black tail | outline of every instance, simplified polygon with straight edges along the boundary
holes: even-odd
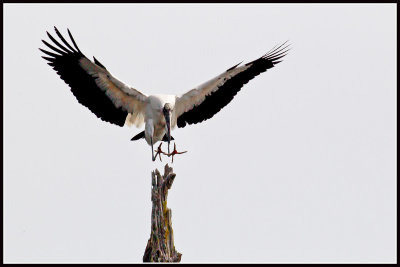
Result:
[[[145,132],[143,131],[141,132],[132,138],[131,141],[135,141],[141,139],[145,137]],[[163,137],[162,141],[167,142],[168,142],[168,138],[167,135],[163,135],[165,136]],[[175,140],[174,139],[171,135],[171,140]]]
[[[135,141],[145,137],[145,132],[143,131],[141,132],[132,138],[131,141]]]
[[[166,134],[165,134],[162,140],[164,142],[168,142],[168,138]],[[175,140],[174,139],[171,135],[171,140]]]

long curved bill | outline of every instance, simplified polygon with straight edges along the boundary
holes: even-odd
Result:
[[[171,135],[170,131],[171,133],[170,124],[170,112],[166,112],[165,114],[166,126],[167,130],[166,128],[167,133],[168,143],[168,155],[170,152],[170,147]]]

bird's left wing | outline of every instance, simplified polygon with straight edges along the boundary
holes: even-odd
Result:
[[[56,33],[64,45],[60,43],[47,32],[48,37],[52,40],[56,47],[43,40],[44,44],[51,49],[51,52],[38,48],[48,56],[42,56],[48,63],[70,87],[72,92],[80,103],[88,108],[98,117],[105,121],[121,126],[134,124],[138,127],[144,122],[145,103],[148,97],[135,89],[126,85],[117,79],[94,57],[94,63],[88,59],[79,49],[68,29],[68,33],[74,47],[69,44],[60,33],[56,27],[54,27]]]
[[[242,66],[238,67],[239,63],[216,77],[176,98],[174,122],[172,122],[173,126],[184,127],[188,124],[196,124],[212,117],[230,102],[241,88],[245,84],[256,76],[279,63],[281,58],[285,56],[289,48],[284,44],[277,47],[258,59],[248,63]]]

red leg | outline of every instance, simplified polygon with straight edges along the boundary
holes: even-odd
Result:
[[[172,156],[172,162],[173,164],[174,155],[178,154],[182,154],[187,152],[188,151],[178,152],[176,149],[176,143],[174,143],[174,149],[171,153],[165,154],[167,153],[163,153],[169,157],[170,156]]]
[[[161,149],[162,143],[160,143],[160,144],[157,149],[158,150],[155,150],[156,153],[154,159],[157,157],[158,154],[161,162],[162,161],[161,157],[161,153],[165,154]]]

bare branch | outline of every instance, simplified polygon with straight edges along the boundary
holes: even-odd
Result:
[[[171,220],[172,214],[171,210],[167,208],[167,201],[168,191],[172,186],[176,174],[173,173],[173,169],[166,164],[164,170],[164,175],[161,175],[157,169],[152,172],[152,198],[151,233],[143,257],[143,262],[180,262],[182,254],[175,250],[172,225],[172,221]]]

